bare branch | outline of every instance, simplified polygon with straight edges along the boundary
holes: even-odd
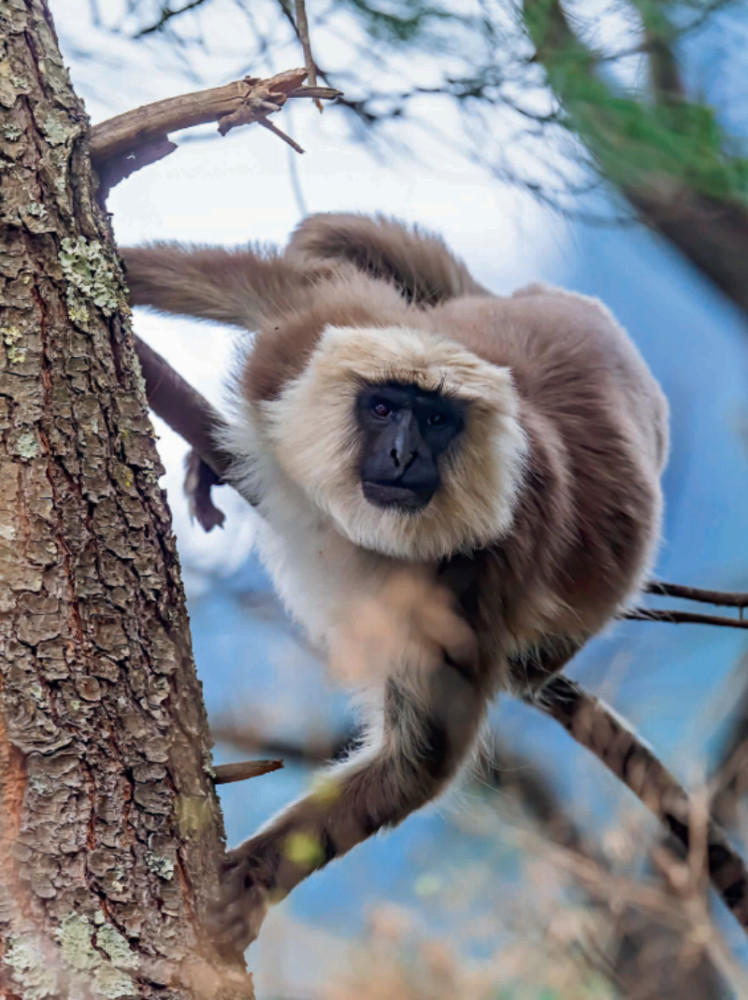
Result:
[[[703,839],[703,865],[715,889],[744,931],[748,931],[748,872],[742,859],[732,847],[723,831],[705,811],[696,807],[685,790],[649,748],[620,717],[601,700],[586,692],[576,683],[563,676],[553,677],[538,693],[526,695],[525,700],[559,722],[575,741],[589,750],[649,808],[688,852],[695,844],[694,829],[699,830]]]
[[[748,629],[748,620],[674,610],[670,609],[660,609],[638,608],[622,615],[623,619],[630,620],[669,623],[669,624],[697,624],[744,629]]]
[[[333,99],[341,94],[333,88],[302,85],[307,73],[306,69],[293,69],[265,80],[249,77],[218,87],[170,98],[134,109],[94,126],[91,131],[90,146],[93,164],[106,191],[136,170],[169,154],[177,147],[168,137],[170,133],[205,123],[217,122],[219,132],[223,135],[233,127],[257,122],[279,132],[267,122],[267,117],[281,109],[289,98]],[[301,153],[301,147],[293,145]]]
[[[748,592],[732,592],[706,589],[660,581],[651,581],[647,586],[646,591],[651,594],[680,598],[696,602],[728,607],[736,607],[740,609],[748,608]]]

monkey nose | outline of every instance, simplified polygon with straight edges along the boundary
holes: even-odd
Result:
[[[417,450],[405,451],[407,450],[399,450],[393,447],[390,453],[395,468],[402,469],[403,472],[407,470],[416,458],[418,454]]]

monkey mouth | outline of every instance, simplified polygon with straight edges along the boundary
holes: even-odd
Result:
[[[406,486],[395,483],[385,483],[368,480],[364,480],[361,485],[365,499],[373,505],[381,509],[397,509],[411,512],[415,512],[427,506],[434,494],[436,488],[431,484],[414,484]]]

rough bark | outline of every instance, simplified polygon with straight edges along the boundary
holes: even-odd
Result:
[[[0,996],[28,1000],[51,998],[251,998],[251,981],[240,968],[221,966],[199,928],[224,842],[221,814],[213,788],[207,722],[193,661],[179,569],[141,377],[133,348],[121,275],[105,216],[99,210],[86,146],[87,118],[66,77],[45,0],[0,0],[0,591]]]

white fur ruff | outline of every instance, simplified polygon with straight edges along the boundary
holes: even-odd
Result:
[[[428,331],[400,328],[327,328],[301,377],[288,384],[277,399],[255,405],[243,402],[221,443],[237,456],[233,479],[245,496],[260,496],[260,510],[265,521],[259,541],[261,555],[290,611],[305,625],[313,641],[321,643],[328,634],[331,620],[351,593],[363,593],[391,561],[432,562],[456,552],[477,548],[503,537],[510,528],[527,449],[525,436],[517,420],[517,399],[509,371],[482,360],[463,347]],[[441,392],[469,403],[465,428],[443,459],[440,490],[426,508],[415,513],[378,509],[364,498],[360,481],[360,438],[355,415],[355,401],[362,384],[394,381]]]

